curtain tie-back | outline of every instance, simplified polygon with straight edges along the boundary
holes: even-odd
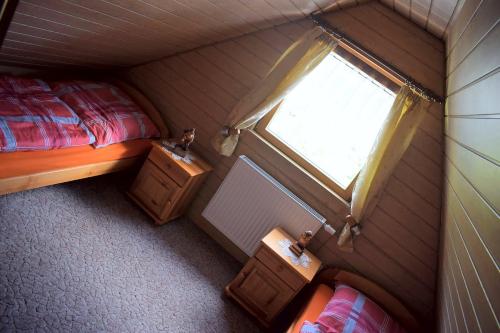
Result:
[[[221,135],[225,137],[229,137],[235,135],[240,135],[241,130],[230,126],[225,125],[221,130]]]
[[[354,250],[353,242],[354,236],[359,236],[361,232],[360,224],[358,223],[352,215],[346,215],[346,222],[338,239],[337,243],[339,247],[342,251],[349,252],[353,252]]]

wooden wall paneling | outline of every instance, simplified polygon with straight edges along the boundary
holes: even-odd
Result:
[[[3,46],[29,51],[39,52],[43,54],[56,55],[65,55],[77,60],[82,58],[89,59],[92,63],[103,64],[118,66],[126,66],[127,62],[119,58],[111,62],[106,56],[84,49],[77,49],[65,48],[66,44],[61,42],[49,40],[44,40],[40,43],[40,38],[33,38],[32,36],[18,33],[11,30],[5,38]]]
[[[120,17],[125,17],[131,22],[137,22],[146,26],[145,32],[152,31],[155,33],[166,33],[170,38],[166,39],[181,45],[188,42],[189,48],[199,46],[202,38],[208,43],[216,41],[220,37],[219,33],[215,32],[211,26],[205,26],[199,23],[200,17],[199,13],[193,11],[191,17],[186,18],[185,15],[179,14],[179,3],[170,1],[165,3],[169,4],[173,7],[165,9],[160,4],[148,2],[128,1],[125,7],[123,1],[115,0],[110,0],[103,3],[94,1],[90,7],[97,8],[101,11],[109,15],[116,15],[118,12]],[[79,0],[69,0],[74,2]]]
[[[448,116],[469,116],[474,115],[478,116],[489,115],[499,115],[500,111],[497,106],[500,105],[500,94],[491,94],[490,88],[493,91],[500,91],[500,68],[495,70],[489,75],[482,78],[482,79],[464,87],[458,90],[453,94],[448,96],[446,103],[445,114]]]
[[[364,226],[363,231],[364,236],[368,239],[378,248],[388,256],[392,253],[397,253],[398,255],[394,257],[396,263],[406,271],[421,284],[420,289],[424,287],[431,290],[434,290],[434,271],[425,264],[412,253],[403,246],[401,246],[394,238],[398,236],[385,232],[378,226],[378,220],[373,219],[373,215]]]
[[[113,66],[120,65],[116,60],[125,53],[131,58],[123,65],[135,65],[198,47],[303,18],[320,9],[314,2],[298,0],[294,3],[289,0],[270,1],[260,0],[251,1],[213,0],[194,1],[180,0],[149,0],[145,1],[133,0],[125,2],[118,0],[92,0],[88,1],[72,0],[49,0],[41,2],[34,0],[22,0],[14,18],[11,38],[12,42],[23,42],[17,39],[23,33],[30,36],[31,43],[41,48],[45,46],[45,42],[61,40],[63,36],[68,49],[84,51],[93,45],[101,45],[94,49],[96,56],[103,56],[102,62]],[[58,65],[57,58],[44,61]],[[49,55],[48,51],[39,56],[40,60]],[[322,6],[328,6],[324,0],[318,0]],[[53,53],[62,52],[63,47],[57,50],[51,49]],[[10,49],[6,49],[4,54],[9,54]]]
[[[465,211],[461,208],[457,198],[452,193],[449,207],[454,223],[451,228],[451,235],[453,243],[462,243],[466,248],[468,253],[474,261],[474,267],[479,277],[482,288],[489,305],[487,310],[498,316],[500,308],[499,305],[500,300],[494,296],[499,294],[500,285],[498,283],[498,266],[483,246],[480,239],[473,229],[473,225],[466,215]]]
[[[476,332],[480,331],[479,326],[479,319],[475,310],[472,304],[472,299],[458,256],[453,242],[448,242],[447,245],[445,255],[447,256],[444,261],[447,265],[444,271],[451,273],[455,287],[455,291],[460,301],[466,325],[469,332]]]
[[[308,13],[311,13],[319,11],[320,9],[316,4],[314,1],[300,0],[290,0],[306,17]]]
[[[360,6],[326,15],[325,18],[331,24],[358,42],[369,51],[374,53],[403,72],[430,89],[438,95],[443,96],[443,85],[441,79],[441,71],[437,71],[427,66],[419,57],[403,49],[397,44],[397,40],[385,36],[365,25],[365,23],[357,18],[357,12],[363,6]],[[406,61],[409,57],[412,61]]]
[[[400,222],[388,214],[379,206],[374,211],[370,217],[371,223],[378,228],[382,230],[390,230],[389,236],[392,238],[392,242],[395,242],[403,247],[429,269],[435,272],[436,270],[436,260],[432,259],[437,257],[437,250],[426,243],[417,237]],[[434,247],[438,244],[434,243]]]
[[[473,50],[460,64],[453,72],[448,73],[447,86],[448,94],[453,93],[464,85],[473,81],[478,78],[483,76],[500,67],[500,58],[498,51],[500,48],[500,27],[497,22],[493,28],[486,33],[481,41],[478,41],[477,45]]]
[[[208,137],[216,133],[220,128],[221,124],[217,124],[214,119],[215,118],[209,116],[199,108],[189,99],[182,95],[177,91],[169,86],[169,80],[162,75],[155,69],[158,63],[153,63],[152,65],[148,70],[150,76],[155,78],[162,95],[163,99],[167,100],[171,106],[181,112],[201,130],[199,131],[206,133]],[[171,118],[177,117],[177,115],[172,115]]]
[[[394,171],[394,176],[400,181],[404,184],[411,188],[421,197],[435,208],[440,209],[441,203],[441,190],[440,185],[437,186],[428,181],[425,177],[421,176],[419,173],[403,160],[404,161],[400,162]]]
[[[229,112],[231,107],[236,104],[237,100],[233,96],[217,85],[212,81],[210,76],[204,75],[204,73],[199,71],[188,62],[182,59],[180,56],[176,55],[162,61],[162,63],[178,73],[177,74],[181,75],[200,91],[206,95],[211,97],[227,112]]]
[[[261,59],[266,62],[271,66],[272,66],[285,50],[289,47],[292,40],[280,32],[276,28],[259,31],[253,34],[249,34],[238,38],[237,41],[240,45],[256,56],[264,55]],[[269,45],[266,41],[273,41]]]
[[[272,1],[270,4],[264,0],[239,0],[246,7],[252,10],[253,12],[258,13],[264,18],[267,23],[268,21],[270,25],[265,27],[272,27],[272,26],[286,23],[289,21],[287,17],[283,15],[280,11],[273,6]],[[313,11],[308,11],[303,15],[307,15]]]
[[[394,9],[406,18],[410,19],[411,13],[411,7],[410,0],[397,0],[399,1],[394,1]]]
[[[318,7],[319,7],[319,11],[323,13],[333,10],[338,9],[338,3],[337,1],[321,0],[313,0]]]
[[[421,39],[413,37],[415,31],[411,32],[404,29],[394,29],[394,23],[387,19],[387,15],[391,15],[387,9],[379,5],[377,10],[372,9],[374,5],[365,5],[351,9],[358,20],[368,22],[377,33],[388,37],[400,46],[400,48],[412,54],[416,54],[423,63],[442,75],[444,71],[443,57],[441,53],[435,52],[436,50],[430,45]],[[408,40],[412,40],[412,43],[404,42]],[[386,12],[385,15],[381,12]]]
[[[441,145],[442,145],[443,135],[443,127],[444,119],[442,110],[444,106],[437,103],[432,103],[428,111],[423,118],[419,128],[424,131],[429,135]]]
[[[447,273],[444,279],[444,282],[446,291],[446,295],[448,299],[451,309],[453,309],[454,319],[455,324],[458,330],[466,330],[466,322],[464,314],[463,306],[459,296],[459,291],[457,290],[455,277],[452,270],[447,269],[446,271]],[[449,265],[449,260],[447,257],[445,263]]]
[[[446,145],[447,149],[446,155],[449,161],[474,188],[483,199],[498,213],[500,212],[500,197],[498,194],[498,190],[500,187],[500,167],[469,150],[460,145],[451,139],[447,139]],[[473,172],[476,170],[481,170],[481,172]]]
[[[470,20],[474,17],[475,13],[479,8],[480,3],[484,0],[460,0],[460,7],[456,10],[456,14],[453,20],[449,26],[449,29],[447,33],[446,46],[446,52],[448,56],[456,43],[460,38],[462,34],[467,27]]]
[[[125,52],[125,48],[114,47],[105,42],[102,42],[95,38],[91,38],[92,36],[86,37],[78,31],[66,31],[62,33],[53,30],[57,23],[46,23],[38,19],[31,19],[16,12],[16,21],[12,23],[8,33],[9,38],[13,40],[24,41],[50,47],[51,46],[63,48],[70,48],[76,51],[83,52],[87,51],[103,57],[107,59],[111,56],[115,57],[117,62],[125,61],[128,63],[138,59],[138,53],[130,52]],[[81,39],[79,45],[72,45],[71,40],[75,38]]]
[[[390,178],[386,188],[388,192],[392,195],[399,198],[401,202],[404,202],[406,206],[414,213],[417,215],[430,226],[435,229],[439,229],[440,210],[435,207],[429,203],[425,200],[411,188],[407,186],[395,177],[394,176]]]
[[[294,22],[293,22],[275,27],[275,29],[291,40],[291,42],[298,40],[306,31],[314,26],[314,22],[313,24],[310,20],[302,20]]]
[[[138,47],[147,47],[147,45],[153,41],[152,35],[149,37],[139,35],[138,37],[135,32],[131,31],[129,36],[124,35],[124,31],[120,31],[114,28],[110,25],[96,22],[86,19],[82,19],[77,16],[72,15],[71,12],[64,12],[59,10],[62,4],[57,5],[58,10],[54,10],[44,6],[37,2],[30,2],[30,0],[22,0],[17,8],[17,12],[25,15],[26,16],[39,18],[45,21],[56,22],[65,30],[69,28],[76,30],[84,31],[88,33],[92,33],[97,38],[103,41],[112,42],[118,42],[125,43],[130,42],[130,38],[135,39]],[[60,9],[65,10],[65,8]]]
[[[203,94],[182,77],[172,70],[161,61],[158,61],[151,64],[150,68],[156,73],[161,73],[160,79],[164,82],[166,90],[165,94],[172,93],[173,97],[181,100],[177,104],[178,106],[197,113],[199,112],[201,116],[199,120],[203,123],[206,122],[215,125],[213,130],[215,131],[223,125],[226,114],[226,111],[216,103]],[[170,100],[174,100],[172,97]]]
[[[486,158],[496,163],[500,163],[500,147],[497,142],[500,142],[500,131],[498,130],[500,125],[500,118],[468,118],[446,117],[445,128],[445,134],[454,140],[478,152]]]
[[[450,50],[447,61],[447,72],[452,73],[459,63],[461,63],[467,56],[478,44],[469,42],[472,41],[481,42],[482,38],[494,27],[500,16],[500,2],[493,0],[484,0],[482,5],[471,19],[467,27],[464,31],[459,41],[454,46],[452,50]]]
[[[189,2],[183,1],[173,1],[169,0],[165,1],[157,0],[148,0],[143,2],[150,6],[144,6],[144,4],[137,4],[137,11],[143,10],[146,8],[154,13],[159,11],[169,15],[168,20],[162,17],[161,21],[170,21],[170,17],[175,17],[185,24],[178,26],[190,29],[195,28],[201,35],[206,37],[211,42],[218,41],[234,34],[241,34],[241,30],[233,30],[234,28],[232,24],[223,24],[225,21],[218,20],[197,7],[188,5]],[[111,0],[116,4],[122,3],[120,0]],[[189,27],[185,25],[189,23]]]
[[[219,68],[225,72],[234,79],[238,81],[248,90],[252,88],[259,81],[259,77],[252,72],[248,70],[235,60],[217,49],[216,47],[212,46],[207,46],[209,47],[202,48],[198,50],[198,53],[213,65]]]
[[[410,18],[418,24],[425,27],[427,22],[428,16],[430,12],[431,6],[431,1],[429,0],[412,0],[410,3],[411,12],[410,13]]]
[[[456,194],[460,194],[460,202],[469,217],[473,221],[481,221],[481,223],[475,223],[474,228],[480,236],[482,240],[497,257],[500,252],[500,245],[496,239],[500,228],[498,221],[498,215],[463,176],[452,163],[447,163],[447,170],[446,177],[449,195]]]
[[[104,8],[105,4],[95,2],[93,8],[85,7],[78,3],[73,3],[54,0],[46,0],[42,3],[32,0],[22,0],[22,7],[19,11],[27,15],[44,18],[56,22],[63,23],[72,27],[96,32],[100,34],[106,31],[106,35],[115,37],[119,40],[125,41],[126,36],[143,40],[152,41],[154,37],[159,35],[158,29],[147,33],[139,29],[134,29],[137,25],[129,21],[118,16],[116,11],[109,15]],[[166,42],[164,46],[175,46],[175,43],[170,42]],[[108,34],[111,30],[114,34]],[[103,8],[104,12],[98,11]]]
[[[458,4],[459,0],[450,0],[446,1],[432,1],[429,14],[426,23],[426,29],[434,35],[442,38],[444,34],[448,25],[451,20],[455,10]]]
[[[219,69],[207,60],[202,56],[196,52],[187,52],[179,55],[183,60],[190,63],[200,72],[209,77],[214,81],[216,81],[218,86],[228,93],[237,100],[242,97],[248,91],[246,87],[224,72]]]
[[[232,40],[230,40],[225,42],[215,45],[215,48],[219,51],[223,53],[232,59],[234,59],[242,66],[247,70],[251,70],[253,74],[257,76],[258,79],[263,79],[269,70],[269,64],[268,64],[257,57],[251,54],[240,44]]]
[[[400,198],[391,194],[386,190],[382,195],[378,205],[385,213],[393,218],[401,224],[406,229],[418,240],[424,243],[431,248],[435,250],[437,249],[438,240],[438,236],[435,228],[426,223],[424,220],[405,205],[405,201],[400,201]],[[410,223],[406,222],[408,221],[413,221]]]
[[[412,40],[416,40],[421,41],[427,44],[435,50],[441,53],[445,53],[445,47],[442,41],[434,36],[426,33],[422,33],[422,28],[415,24],[408,24],[408,21],[405,17],[391,11],[379,3],[374,1],[367,4],[369,6],[385,17],[385,19],[389,21],[403,30],[410,34]],[[443,59],[439,61],[444,67]],[[433,56],[429,52],[428,56],[429,55]],[[396,0],[394,3],[397,4]]]
[[[268,28],[274,25],[273,22],[268,20],[269,17],[264,17],[262,12],[257,12],[243,3],[238,1],[224,1],[220,7],[242,18],[247,22],[250,22],[259,29],[263,29]],[[219,1],[212,0],[208,0],[215,4]],[[277,15],[278,20],[281,20],[281,15]]]
[[[132,49],[128,52],[125,46],[118,44],[111,44],[110,46],[111,41],[104,38],[95,38],[97,37],[94,33],[90,33],[86,31],[73,28],[74,27],[68,27],[59,23],[39,18],[26,15],[17,11],[14,17],[13,26],[18,23],[24,25],[37,28],[39,30],[54,31],[56,36],[71,36],[71,39],[78,39],[80,45],[84,45],[88,44],[90,48],[94,45],[101,47],[106,50],[111,50],[114,54],[115,52],[119,58],[121,54],[128,54],[127,57],[133,57],[137,60],[141,54],[136,50]],[[73,47],[74,44],[69,44]]]
[[[439,297],[437,310],[440,321],[446,318],[463,319],[463,325],[459,320],[454,327],[441,322],[442,331],[463,332],[477,331],[492,332],[499,329],[500,303],[496,295],[500,294],[498,281],[500,245],[498,241],[499,227],[499,171],[500,150],[492,143],[499,141],[500,124],[496,105],[498,80],[498,71],[500,66],[498,17],[500,12],[498,2],[486,0],[464,0],[449,29],[447,48],[448,57],[447,70],[447,95],[445,121],[445,190],[443,200],[442,240],[445,245],[441,250],[441,255],[438,282]],[[447,303],[453,305],[446,293],[451,276],[457,287],[457,298],[462,307],[448,307]]]
[[[416,132],[411,145],[413,146],[434,162],[439,165],[443,164],[442,163],[443,146],[432,137],[424,131],[419,128]]]
[[[435,163],[428,157],[412,145],[411,144],[405,153],[402,158],[403,162],[410,165],[422,176],[436,186],[441,187],[442,177],[442,172],[440,164]]]

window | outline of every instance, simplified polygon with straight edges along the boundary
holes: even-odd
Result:
[[[350,198],[354,181],[365,162],[379,130],[395,99],[394,86],[381,83],[371,76],[376,76],[367,69],[361,70],[359,64],[353,65],[352,57],[341,56],[337,53],[331,53],[281,101],[279,105],[263,119],[259,123],[256,128],[257,132],[276,147],[322,182],[347,200]]]

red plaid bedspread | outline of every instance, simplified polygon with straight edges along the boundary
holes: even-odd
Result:
[[[160,133],[154,124],[144,112],[122,91],[117,87],[111,84],[102,82],[74,81],[55,82],[52,87],[55,93],[59,97],[71,107],[95,136],[96,140],[94,144],[97,147],[101,147],[111,144],[133,139],[144,138],[158,137]]]
[[[44,150],[90,144],[94,142],[95,138],[74,112],[63,102],[51,93],[19,94],[3,91],[0,95],[0,151],[39,150]],[[26,87],[18,91],[29,91]],[[2,81],[0,78],[0,86]]]
[[[43,80],[11,76],[9,75],[0,75],[0,94],[4,95],[5,94],[10,95],[17,94],[34,94],[47,92],[51,92],[50,86],[45,82]]]

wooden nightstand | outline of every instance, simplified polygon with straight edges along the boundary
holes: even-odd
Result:
[[[157,224],[163,224],[182,215],[184,211],[212,168],[194,153],[190,151],[192,163],[187,163],[179,159],[174,158],[171,152],[165,149],[158,143],[154,142],[153,147],[128,193],[130,197],[154,219]]]
[[[264,237],[256,253],[246,264],[236,277],[225,289],[225,293],[236,301],[267,327],[273,319],[293,298],[305,285],[311,282],[321,265],[321,261],[306,249],[305,254],[311,259],[308,268],[292,263],[291,258],[284,254],[280,241],[287,240],[293,241],[295,240],[280,228],[276,228]]]

